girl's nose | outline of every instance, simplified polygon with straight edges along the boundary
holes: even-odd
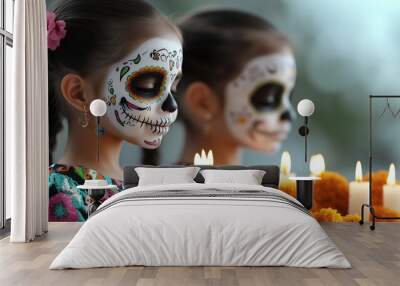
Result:
[[[163,111],[169,112],[171,113],[177,110],[178,106],[172,94],[168,94],[167,98],[166,98],[161,107]]]
[[[280,119],[282,121],[291,121],[289,122],[293,121],[294,117],[293,119],[293,115],[291,111],[290,110],[286,110],[281,114]]]

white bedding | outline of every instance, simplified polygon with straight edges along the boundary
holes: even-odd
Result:
[[[184,196],[180,197],[121,200],[139,192],[150,191],[186,190],[206,193],[207,189],[221,191],[241,191],[245,190],[264,191],[284,197],[298,203],[291,197],[275,189],[251,185],[213,184],[192,184],[135,187],[124,191],[110,198],[100,206],[98,212],[86,222],[68,245],[51,264],[50,269],[106,267],[134,265],[157,266],[192,266],[196,265],[233,266],[278,266],[351,268],[350,264],[341,252],[330,239],[315,219],[297,208],[277,200],[266,200],[262,198],[242,197],[196,197]]]

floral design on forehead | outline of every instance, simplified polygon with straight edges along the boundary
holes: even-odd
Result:
[[[168,62],[169,68],[171,72],[175,66],[181,66],[182,56],[182,49],[178,50],[170,51],[164,48],[158,50],[154,49],[150,54],[150,56],[152,59],[157,61],[160,60],[163,62]]]
[[[111,121],[126,137],[128,141],[133,141],[146,148],[156,148],[161,142],[162,137],[167,133],[170,125],[175,121],[177,114],[177,106],[173,94],[178,76],[181,72],[182,58],[182,47],[180,42],[158,38],[154,38],[145,42],[123,59],[110,68],[105,89],[106,101],[109,106],[107,115]]]
[[[296,76],[296,67],[294,57],[290,54],[274,54],[272,55],[265,55],[254,58],[247,63],[237,77],[227,84],[225,92],[225,118],[228,126],[233,136],[246,145],[254,149],[263,150],[269,136],[272,138],[285,137],[281,134],[287,133],[290,128],[290,122],[293,115],[292,107],[290,101],[290,96],[295,84]]]

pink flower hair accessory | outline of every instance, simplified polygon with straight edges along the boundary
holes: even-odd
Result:
[[[65,21],[61,20],[56,20],[56,16],[54,12],[51,12],[47,11],[47,30],[48,48],[53,51],[57,49],[57,48],[60,44],[61,40],[65,37],[66,33],[67,32],[65,28],[66,24]]]

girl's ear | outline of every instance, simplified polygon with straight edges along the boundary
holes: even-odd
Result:
[[[83,78],[76,74],[70,73],[65,75],[61,82],[61,88],[62,94],[67,102],[71,105],[76,109],[80,111],[84,111],[84,106],[89,107],[89,101],[85,93],[85,82]]]
[[[190,84],[186,89],[184,96],[184,107],[189,117],[193,117],[193,121],[202,123],[211,121],[213,118],[217,117],[221,110],[221,102],[216,93],[210,86],[203,82],[198,81]]]

